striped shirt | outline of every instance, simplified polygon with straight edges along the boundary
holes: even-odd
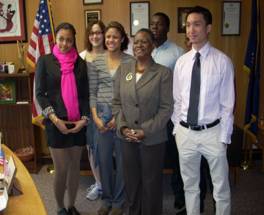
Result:
[[[91,108],[96,107],[97,104],[105,104],[112,105],[113,93],[113,81],[115,76],[114,75],[112,76],[108,68],[107,61],[107,54],[99,54],[94,60],[92,63],[95,67],[91,70],[89,75],[90,89],[90,106]],[[130,55],[123,53],[122,56],[121,63],[125,63],[133,59],[134,58]]]

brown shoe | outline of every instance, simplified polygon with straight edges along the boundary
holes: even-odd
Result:
[[[120,208],[112,208],[112,211],[111,209],[110,215],[122,215],[123,214],[123,210]]]
[[[101,208],[100,206],[100,208],[97,212],[98,215],[108,215],[110,211],[110,208],[102,206]]]

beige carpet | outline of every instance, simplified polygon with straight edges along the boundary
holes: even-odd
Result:
[[[260,173],[260,168],[257,164],[255,167],[249,170],[245,171],[240,169],[238,174],[239,176],[238,182],[236,186],[232,185],[232,215],[264,215],[264,173]],[[47,166],[43,166],[38,174],[31,174],[41,195],[49,215],[56,215],[56,204],[54,198],[52,187],[53,181],[53,175],[47,174]],[[94,182],[92,176],[81,176],[79,190],[76,203],[76,207],[80,211],[82,215],[95,215],[97,210],[100,206],[100,200],[94,201],[90,201],[85,198],[86,193],[86,189]],[[164,175],[164,186],[163,209],[163,215],[175,215],[175,211],[173,207],[173,203],[174,199],[170,186],[170,175]],[[208,194],[206,199],[205,206],[205,211],[204,215],[213,215],[213,207],[212,198],[211,194]]]

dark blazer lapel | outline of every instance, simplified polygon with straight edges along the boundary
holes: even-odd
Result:
[[[142,87],[146,84],[153,78],[155,77],[157,73],[155,69],[156,67],[156,65],[154,61],[152,59],[152,62],[148,68],[144,72],[142,76],[136,84],[136,89],[138,89]]]
[[[57,77],[61,78],[61,72],[60,68],[61,68],[60,64],[57,58],[52,54],[51,55],[51,59],[50,57],[51,61],[54,61],[55,68],[54,71],[49,71],[52,72],[53,75]],[[52,66],[52,63],[51,64]]]

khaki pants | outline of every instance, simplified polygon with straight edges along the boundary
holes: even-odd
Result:
[[[216,215],[230,215],[231,207],[231,199],[228,172],[228,165],[226,155],[227,146],[219,141],[220,129],[220,125],[215,126],[215,127],[199,131],[194,131],[179,125],[176,129],[176,141],[179,153],[179,157],[181,173],[183,179],[187,214],[192,215],[196,215],[200,214],[200,191],[199,187],[200,177],[200,172],[201,154],[207,159],[213,184],[213,196],[216,203]]]

